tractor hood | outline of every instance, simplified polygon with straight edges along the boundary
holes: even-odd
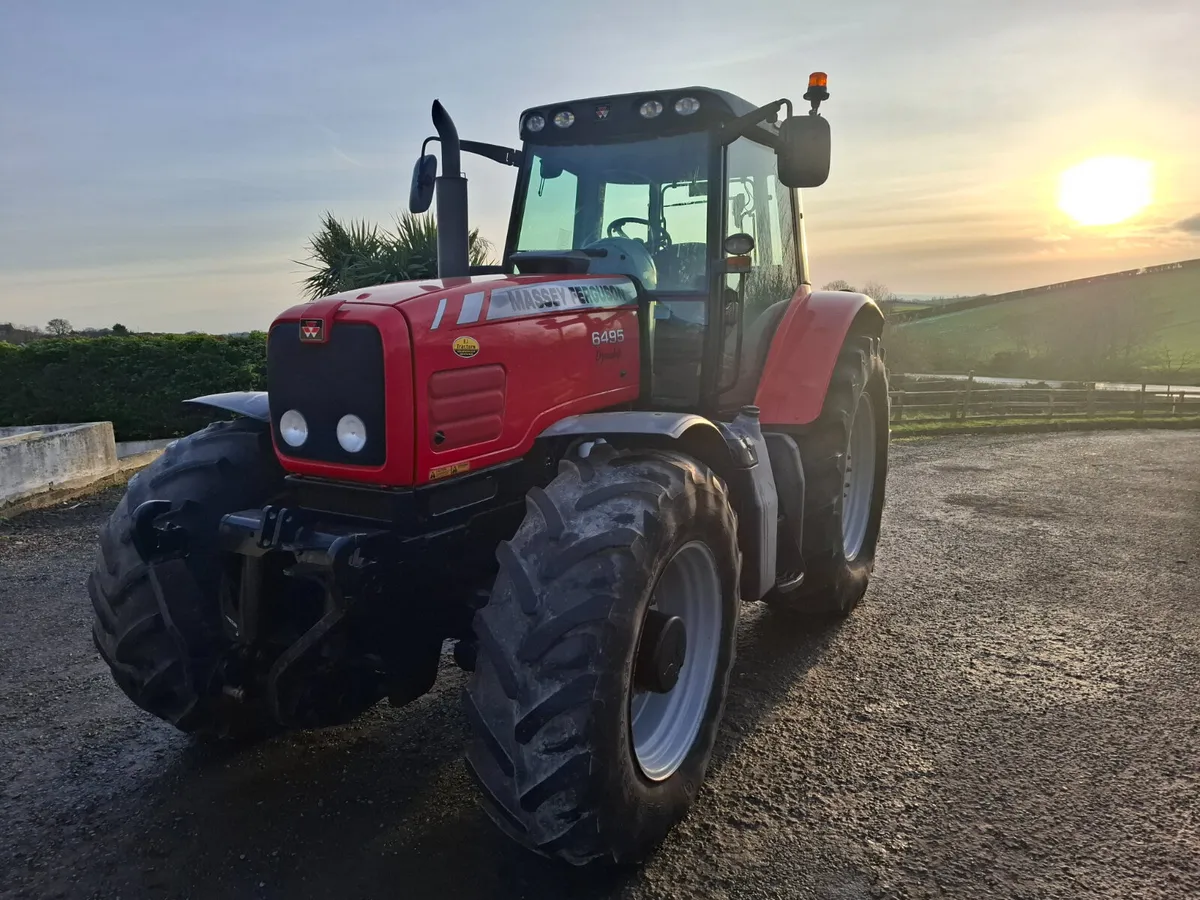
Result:
[[[438,278],[389,283],[358,290],[343,292],[318,301],[337,300],[344,302],[357,302],[395,306],[418,298],[434,294],[440,295],[452,291],[465,291],[478,290],[504,278],[498,274],[463,278],[439,279]]]
[[[606,275],[495,275],[389,284],[325,298],[287,310],[272,325],[268,345],[269,406],[276,449],[284,468],[292,474],[397,487],[417,485],[523,457],[541,432],[560,418],[634,402],[640,391],[638,288],[629,277]],[[338,431],[347,415],[356,416],[366,441],[357,448],[347,447]],[[285,412],[303,416],[304,437],[282,430]]]
[[[481,325],[501,320],[628,306],[637,302],[637,288],[632,280],[623,275],[491,275],[446,279],[427,279],[386,284],[332,295],[310,303],[296,305],[279,316],[277,322],[305,320],[320,321],[332,329],[336,320],[356,308],[387,306],[401,310],[414,332],[443,329],[477,323]]]

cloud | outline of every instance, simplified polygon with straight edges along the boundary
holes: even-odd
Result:
[[[1200,235],[1200,213],[1187,217],[1175,223],[1174,229],[1192,234]]]

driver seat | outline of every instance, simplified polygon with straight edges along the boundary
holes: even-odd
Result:
[[[676,291],[689,291],[703,289],[704,285],[696,282],[696,276],[705,277],[707,246],[701,242],[686,242],[669,245],[654,255],[659,279],[659,290]]]

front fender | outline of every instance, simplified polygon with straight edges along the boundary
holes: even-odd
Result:
[[[836,291],[816,291],[796,299],[787,309],[773,338],[754,401],[760,407],[763,426],[806,425],[816,420],[821,411],[836,361],[848,334],[852,332],[877,337],[881,335],[884,321],[882,313],[874,301],[864,294]]]
[[[666,438],[678,443],[680,451],[689,454],[710,467],[727,481],[738,516],[738,542],[745,561],[741,574],[741,595],[748,600],[760,600],[775,583],[778,527],[775,509],[776,491],[769,454],[759,454],[751,434],[735,420],[733,425],[686,413],[627,410],[582,414],[564,418],[541,433],[540,438],[571,436],[600,438],[633,435],[652,438]],[[757,420],[752,420],[753,434],[759,434]]]
[[[219,409],[264,422],[270,422],[268,391],[243,391],[241,392],[229,392],[202,396],[183,401],[187,405],[201,406]]]
[[[712,421],[696,414],[629,410],[579,414],[561,419],[540,433],[539,438],[592,435],[601,436],[608,434],[656,434],[678,439],[693,426],[718,430]]]

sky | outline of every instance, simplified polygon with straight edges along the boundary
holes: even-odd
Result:
[[[277,313],[298,302],[307,242],[323,213],[389,224],[407,202],[408,180],[436,96],[450,109],[462,136],[515,146],[521,109],[581,97],[699,84],[728,90],[756,103],[803,95],[810,70],[828,71],[831,98],[822,108],[834,131],[831,179],[804,196],[812,280],[881,281],[900,293],[953,295],[996,292],[1200,255],[1200,73],[1195,54],[1200,5],[1191,0],[940,0],[843,0],[836,4],[760,0],[578,4],[567,0],[402,2],[383,0],[225,2],[221,0],[42,0],[0,5],[0,320],[36,325],[63,316],[79,328],[123,323],[134,330],[223,332],[265,328]],[[1155,199],[1143,213],[1117,226],[1078,227],[1055,207],[1059,173],[1090,156],[1130,155],[1154,163]],[[498,245],[503,241],[516,170],[467,156],[472,222]]]

